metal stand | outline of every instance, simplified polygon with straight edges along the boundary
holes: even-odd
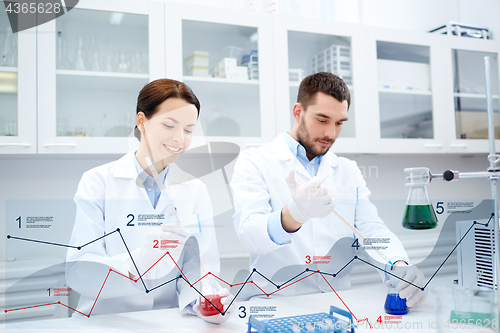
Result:
[[[500,263],[499,242],[499,232],[500,228],[499,221],[499,207],[498,190],[497,185],[500,178],[500,166],[498,166],[500,159],[500,155],[496,154],[493,111],[493,104],[491,86],[491,71],[490,58],[485,56],[484,61],[485,67],[486,87],[488,127],[489,149],[488,161],[490,162],[490,166],[486,172],[465,172],[461,173],[457,171],[448,170],[440,174],[432,174],[427,168],[425,172],[429,173],[422,177],[428,182],[435,178],[440,178],[447,181],[470,178],[487,178],[491,183],[491,195],[493,202],[494,224],[493,230],[495,251],[493,261],[494,283],[495,292],[494,293],[493,319],[498,323],[499,317],[499,301],[500,297],[499,292]]]

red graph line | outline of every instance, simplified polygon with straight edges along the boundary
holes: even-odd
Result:
[[[142,277],[150,270],[161,260],[168,254],[170,253],[168,251],[160,258],[150,267],[141,275],[140,276],[137,280],[141,277]]]
[[[217,276],[212,274],[213,273],[208,273],[210,274],[221,281],[222,282],[226,284],[231,287],[235,285],[232,285],[224,280]]]
[[[298,280],[283,287],[282,287],[275,291],[269,294],[270,295],[271,295],[294,284],[298,282],[315,274],[317,273],[315,272],[312,273]]]
[[[4,311],[5,313],[13,311],[21,310],[26,309],[39,307],[51,305],[58,304],[61,302],[56,302],[52,303],[44,304],[32,306],[19,308],[7,310]]]
[[[253,284],[260,290],[261,290],[268,298],[270,294],[268,294],[253,281],[249,281],[248,283],[252,283]]]
[[[186,281],[186,282],[192,286],[192,285],[184,274],[183,272],[176,262],[170,254],[168,251],[167,253],[170,257],[176,266],[179,270],[182,275]]]
[[[334,289],[321,272],[318,271],[319,273],[330,287],[332,290],[337,296],[344,305],[354,318],[357,322],[359,320],[356,317],[348,307],[342,299],[337,293]]]
[[[59,301],[58,304],[59,304],[68,308],[81,314],[85,316],[88,316],[83,313],[75,309],[64,304]]]
[[[365,319],[358,320],[357,319],[358,323],[365,321],[367,321],[367,322],[371,329],[373,328],[368,319],[369,318],[365,318]]]
[[[97,296],[96,300],[95,300],[93,305],[88,315],[86,316],[90,317],[90,313],[91,314],[96,303],[106,282],[109,276],[109,274],[114,270],[110,269],[109,269],[108,273],[105,279]]]
[[[200,281],[206,277],[206,276],[212,274],[209,272],[206,274],[198,280],[197,281],[192,284],[195,285]]]

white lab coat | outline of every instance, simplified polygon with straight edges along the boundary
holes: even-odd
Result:
[[[143,246],[146,234],[153,228],[150,224],[161,223],[178,223],[169,218],[170,207],[162,192],[155,210],[153,207],[139,178],[134,159],[134,152],[130,152],[118,160],[92,169],[84,173],[75,196],[77,207],[76,218],[71,240],[71,245],[80,246],[111,232],[119,228],[130,252]],[[68,285],[81,295],[77,310],[87,314],[93,307],[92,314],[112,313],[178,307],[182,310],[191,302],[199,295],[181,279],[167,284],[147,294],[141,282],[134,283],[128,279],[113,272],[110,273],[94,307],[94,302],[110,269],[116,270],[125,276],[129,275],[129,255],[118,232],[79,249],[68,249],[66,275]],[[175,164],[171,164],[167,177],[177,214],[186,229],[190,231],[192,236],[188,243],[197,250],[185,248],[178,264],[192,284],[208,271],[218,275],[220,268],[219,257],[213,220],[211,203],[205,185],[199,181],[182,172]],[[144,276],[148,290],[180,275],[179,271],[167,256],[158,264],[169,265],[170,273],[166,276],[154,276],[158,273],[153,269]],[[200,272],[200,259],[203,266]],[[199,254],[195,254],[199,247]]]
[[[272,212],[280,211],[291,200],[285,177],[291,168],[299,178],[307,182],[311,177],[289,148],[283,136],[279,135],[272,143],[258,148],[251,148],[241,153],[236,163],[231,183],[235,208],[235,213],[233,217],[235,229],[243,248],[250,253],[250,272],[254,268],[279,285],[308,268],[334,274],[360,252],[351,247],[357,234],[333,213],[322,219],[312,219],[303,225],[294,235],[290,243],[278,245],[271,240],[268,231],[268,221]],[[346,158],[336,156],[333,152],[329,151],[322,158],[317,174],[332,195],[336,211],[367,238],[389,238],[391,243],[375,245],[388,245],[387,249],[380,251],[388,258],[398,257],[408,261],[407,255],[400,241],[387,227],[378,216],[376,207],[369,201],[370,192],[356,163]],[[282,290],[272,296],[282,296],[331,291],[330,287],[319,273]],[[349,273],[352,265],[348,265],[336,278],[325,276],[331,285],[337,289],[350,289]],[[254,272],[252,278],[267,294],[277,289]],[[381,256],[372,250],[367,250],[371,261],[380,267],[384,267],[385,263]],[[243,291],[243,299],[263,293],[252,286]],[[314,256],[332,256],[321,263],[307,265],[305,261],[314,260]],[[363,247],[363,241],[359,238],[359,245]]]

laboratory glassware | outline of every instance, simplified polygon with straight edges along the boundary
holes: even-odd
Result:
[[[66,38],[63,34],[63,31],[58,31],[57,34],[57,60],[56,64],[58,69],[70,69],[70,66],[69,61],[67,55],[67,49]]]
[[[16,53],[16,46],[13,33],[11,27],[7,25],[5,28],[5,38],[2,46],[1,53],[0,66],[15,67],[17,58]]]
[[[390,276],[386,271],[386,276],[388,276],[390,283],[390,288],[388,291],[385,302],[384,307],[386,313],[394,315],[403,315],[408,313],[409,309],[406,304],[406,299],[400,298],[398,290],[396,286],[401,280],[396,277],[397,272],[393,270]]]
[[[102,67],[100,63],[99,50],[95,49],[92,52],[92,61],[91,68],[89,68],[93,71],[101,71],[101,67]]]
[[[410,187],[409,195],[407,201],[405,213],[402,223],[403,227],[407,229],[431,229],[436,227],[438,223],[437,218],[428,195],[426,187],[430,181],[428,168],[412,168],[404,170],[410,174],[409,181],[411,182],[404,185]]]
[[[85,51],[84,45],[84,41],[83,37],[78,37],[77,48],[75,52],[74,69],[82,71],[86,70]]]

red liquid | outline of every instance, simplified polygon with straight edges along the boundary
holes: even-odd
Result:
[[[200,311],[202,315],[206,316],[210,316],[219,314],[224,311],[223,306],[221,302],[222,297],[218,295],[205,295],[205,298],[201,297],[200,298]],[[208,299],[212,304],[209,303],[206,299]],[[211,305],[215,305],[217,308]],[[220,312],[217,310],[219,308]]]

